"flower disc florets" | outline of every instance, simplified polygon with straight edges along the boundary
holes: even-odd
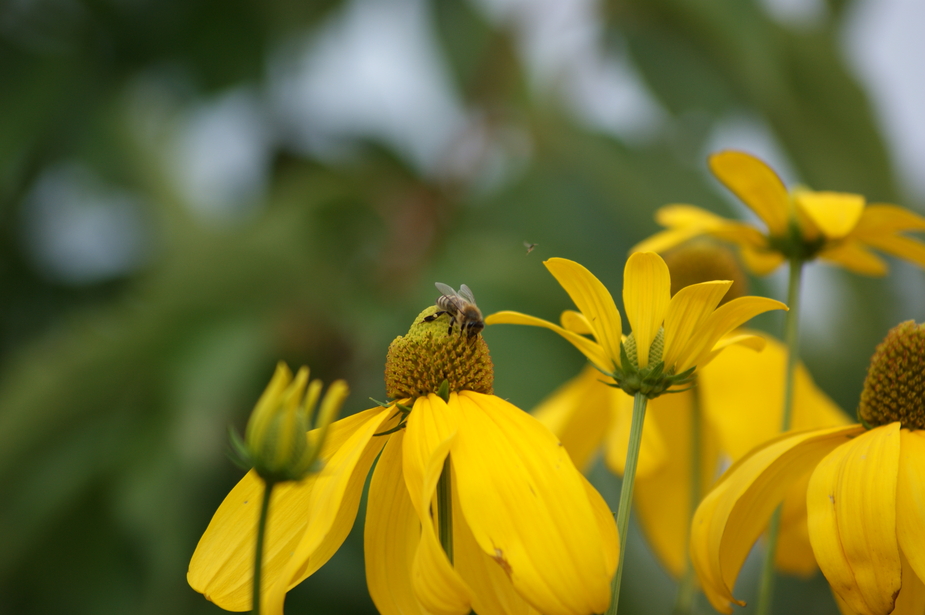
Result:
[[[925,429],[925,324],[916,325],[915,321],[907,321],[891,329],[884,340],[876,349],[871,361],[865,381],[858,410],[859,419],[869,428],[898,421],[907,429]]]
[[[426,323],[424,318],[436,312],[439,308],[432,306],[420,313],[406,335],[396,337],[389,347],[385,371],[386,393],[390,399],[415,398],[438,392],[445,380],[448,384],[450,393],[466,390],[487,394],[493,393],[493,366],[487,346],[480,334],[470,337],[455,327],[448,331],[449,317],[444,315]]]
[[[649,365],[644,368],[639,368],[637,355],[635,338],[632,331],[625,339],[621,345],[621,366],[615,366],[613,374],[608,374],[616,381],[612,386],[623,389],[627,394],[634,396],[639,392],[651,400],[667,392],[680,392],[680,390],[668,391],[673,387],[692,383],[695,377],[693,367],[679,374],[673,374],[670,369],[667,373],[662,359],[664,348],[664,329],[661,328],[651,343],[649,350]]]

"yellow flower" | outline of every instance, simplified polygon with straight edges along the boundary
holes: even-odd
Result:
[[[760,352],[741,346],[729,347],[699,373],[697,388],[651,400],[644,430],[634,492],[634,502],[640,525],[658,559],[676,579],[683,575],[693,506],[700,500],[692,494],[691,465],[694,402],[699,403],[700,483],[704,494],[715,480],[720,465],[734,460],[778,433],[781,420],[786,347],[769,336],[762,336],[767,346]],[[617,474],[623,474],[633,399],[622,391],[602,385],[600,372],[589,367],[550,396],[533,412],[536,417],[558,435],[579,469],[587,469],[602,449],[606,465]],[[802,493],[793,488],[786,498],[776,564],[783,573],[806,575],[816,571],[806,531],[805,484]],[[848,419],[826,395],[815,386],[807,370],[800,364],[797,369],[794,415],[794,430],[846,424]]]
[[[670,388],[689,383],[693,372],[713,360],[723,348],[734,343],[753,344],[761,342],[752,335],[726,336],[728,332],[760,313],[775,309],[788,309],[781,302],[761,297],[740,297],[717,308],[732,281],[714,281],[691,285],[670,297],[670,274],[664,262],[656,253],[637,253],[630,256],[625,266],[623,300],[632,331],[623,343],[621,318],[611,295],[604,285],[585,268],[576,262],[560,258],[549,259],[543,263],[577,305],[579,312],[567,311],[562,314],[560,326],[532,316],[510,311],[498,312],[485,319],[487,324],[520,324],[538,326],[553,330],[575,345],[599,371],[612,376],[628,394],[640,392],[653,399]]]
[[[760,276],[769,273],[789,258],[804,260],[819,258],[860,274],[878,276],[887,273],[887,264],[871,250],[876,249],[925,267],[925,244],[900,233],[925,230],[925,219],[906,209],[891,204],[873,204],[866,207],[864,196],[854,194],[796,189],[789,193],[783,183],[770,167],[751,155],[736,151],[722,151],[711,156],[708,162],[714,175],[734,193],[766,224],[765,233],[749,224],[728,220],[692,205],[678,204],[663,207],[656,213],[656,221],[668,228],[635,246],[631,251],[649,251],[662,252],[695,237],[708,235],[737,244],[749,269]]]
[[[364,483],[377,457],[369,488],[365,532],[366,574],[371,597],[381,614],[464,614],[473,609],[483,615],[518,613],[581,615],[605,611],[610,600],[610,582],[616,568],[618,544],[615,522],[604,500],[578,472],[555,436],[528,414],[492,394],[491,365],[483,339],[447,332],[446,320],[422,321],[437,308],[425,309],[406,336],[397,338],[390,348],[387,370],[388,395],[402,398],[386,407],[378,406],[333,423],[320,455],[325,469],[301,483],[279,485],[271,503],[264,572],[265,613],[281,613],[285,593],[323,565],[340,546],[354,522]],[[191,561],[188,578],[192,587],[226,610],[249,610],[255,504],[261,492],[261,481],[251,472],[227,496],[204,534]],[[438,537],[438,517],[447,512],[433,504],[444,468],[451,485],[453,556],[449,558]],[[435,395],[434,384],[447,380],[447,396]]]
[[[854,425],[784,434],[752,450],[729,469],[702,502],[695,515],[691,532],[691,557],[707,598],[718,611],[732,613],[730,602],[744,604],[733,597],[731,590],[744,560],[782,498],[795,485],[805,485],[809,537],[816,560],[830,584],[844,612],[866,615],[921,614],[925,606],[925,440],[925,327],[906,322],[893,330],[877,351],[871,363],[859,412],[861,419],[873,428]]]

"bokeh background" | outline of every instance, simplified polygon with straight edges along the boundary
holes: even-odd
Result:
[[[433,282],[470,285],[485,313],[512,308],[553,319],[570,303],[540,262],[553,255],[578,259],[618,295],[627,248],[656,230],[652,213],[664,203],[690,202],[726,215],[749,215],[706,172],[705,155],[720,148],[743,148],[768,160],[788,182],[859,193],[925,213],[925,43],[920,35],[925,6],[912,0],[199,0],[2,0],[0,15],[0,614],[219,613],[185,583],[186,564],[212,513],[242,472],[226,459],[228,425],[239,430],[278,360],[307,365],[324,381],[346,377],[353,391],[345,411],[356,412],[382,396],[385,349],[437,295]],[[925,273],[895,260],[888,278],[868,280],[814,264],[807,275],[802,354],[822,388],[853,415],[869,356],[888,328],[904,319],[925,320]],[[580,369],[582,357],[565,342],[541,330],[497,327],[484,331],[496,364],[496,392],[527,409]],[[288,597],[289,613],[374,613],[363,576],[361,522],[335,558]],[[634,533],[620,612],[669,613],[675,587]],[[779,582],[777,612],[835,613],[827,585],[817,578]],[[784,298],[784,279],[753,280],[752,293]],[[619,482],[598,468],[593,479],[614,504]],[[741,595],[749,598],[758,567],[751,561],[740,580]],[[758,318],[758,326],[780,335],[780,315]]]

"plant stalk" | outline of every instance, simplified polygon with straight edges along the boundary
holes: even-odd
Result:
[[[633,413],[627,453],[616,520],[619,533],[620,547],[617,571],[612,583],[612,597],[606,615],[616,615],[621,584],[628,531],[629,521],[636,470],[640,448],[647,401],[645,395],[637,393],[634,398]]]
[[[275,483],[271,482],[265,481],[265,485],[258,525],[255,550],[255,559],[253,575],[253,591],[252,614],[259,615],[261,606],[262,568],[266,527],[268,518],[269,507],[272,493]]]
[[[789,262],[789,275],[787,303],[789,310],[785,316],[785,344],[787,348],[787,356],[783,408],[781,424],[781,434],[790,430],[792,419],[796,368],[799,356],[799,317],[803,268],[803,260],[793,256]],[[768,533],[767,547],[765,552],[756,613],[758,615],[769,615],[771,611],[775,577],[774,566],[781,519],[781,508],[779,505],[771,518]]]

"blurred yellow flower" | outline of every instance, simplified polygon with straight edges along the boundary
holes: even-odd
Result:
[[[574,466],[558,439],[533,417],[491,393],[491,365],[483,339],[447,332],[446,321],[422,322],[436,307],[424,311],[406,336],[397,338],[390,348],[387,379],[389,397],[402,397],[387,407],[378,406],[333,423],[322,451],[323,471],[300,483],[279,485],[271,503],[264,572],[265,613],[281,614],[285,593],[321,567],[337,550],[354,524],[363,486],[377,457],[369,488],[365,532],[366,575],[370,594],[380,614],[467,614],[473,609],[483,615],[523,614],[584,615],[605,611],[610,599],[610,582],[617,565],[618,541],[614,520],[605,502]],[[253,472],[246,475],[224,500],[195,550],[188,577],[192,587],[226,610],[243,611],[251,608],[251,564],[255,507],[263,486]],[[438,535],[439,517],[448,512],[434,503],[442,473],[451,486],[452,553],[445,552]],[[445,380],[449,374],[446,398],[432,391],[407,395],[407,391],[424,391]]]
[[[794,189],[789,193],[775,172],[760,160],[744,152],[722,151],[709,157],[709,166],[714,175],[735,194],[766,224],[765,233],[749,224],[725,219],[693,205],[677,204],[660,208],[656,214],[656,222],[668,228],[637,244],[631,251],[649,251],[662,252],[695,237],[709,235],[738,245],[746,265],[759,276],[769,273],[791,257],[801,260],[820,259],[864,275],[878,276],[887,273],[887,264],[872,251],[878,250],[925,267],[925,243],[901,234],[910,231],[925,231],[925,219],[909,210],[890,204],[865,205],[865,197],[855,194]]]
[[[863,615],[920,614],[925,610],[925,439],[925,327],[906,322],[893,330],[877,351],[871,363],[859,412],[860,418],[870,426],[853,425],[784,434],[750,451],[726,472],[697,509],[691,529],[691,557],[707,598],[719,612],[732,613],[731,603],[745,604],[733,597],[732,589],[739,571],[754,542],[785,495],[796,485],[805,485],[809,537],[815,558],[830,584],[844,613]]]
[[[765,334],[766,348],[760,352],[741,346],[731,346],[700,371],[695,389],[651,400],[643,435],[634,495],[637,517],[653,551],[669,573],[678,579],[684,572],[691,516],[700,497],[692,493],[691,469],[692,435],[695,429],[700,436],[700,483],[705,493],[716,480],[720,467],[743,456],[748,450],[778,434],[781,420],[786,347]],[[561,387],[535,409],[534,415],[558,435],[578,467],[586,470],[601,450],[610,470],[622,476],[634,399],[620,390],[602,385],[600,372],[589,366],[579,375]],[[806,576],[816,570],[806,532],[805,483],[801,494],[797,485],[785,498],[782,528],[776,563],[780,571]],[[797,371],[795,397],[794,430],[847,424],[847,416],[814,384],[808,372],[801,364]],[[693,404],[698,402],[700,411],[695,414]],[[699,425],[692,424],[699,415]]]
[[[621,318],[611,295],[604,285],[581,264],[562,258],[549,259],[543,263],[577,305],[579,312],[567,311],[562,314],[560,326],[539,318],[511,311],[498,312],[485,319],[487,324],[518,324],[538,326],[553,330],[571,342],[602,373],[612,376],[618,385],[629,394],[642,393],[651,399],[674,387],[689,383],[693,372],[713,360],[725,346],[737,343],[752,344],[762,342],[751,335],[725,336],[728,332],[760,313],[776,309],[787,309],[783,303],[767,298],[750,296],[737,298],[717,308],[732,281],[709,281],[685,287],[672,297],[669,271],[661,257],[650,252],[632,254],[625,265],[623,298],[628,320],[632,329],[624,345]]]

